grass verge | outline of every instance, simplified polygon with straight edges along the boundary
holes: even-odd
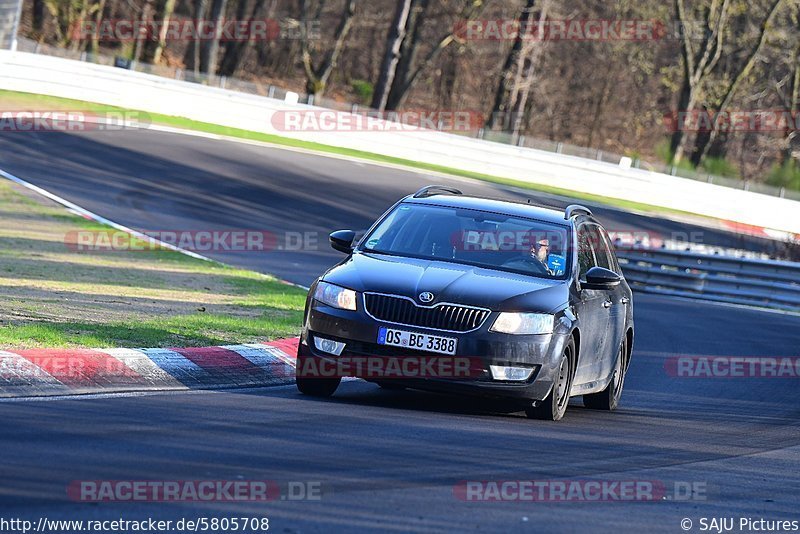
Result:
[[[138,251],[78,251],[71,244],[76,231],[109,232],[108,228],[69,213],[62,207],[9,182],[0,181],[0,349],[47,347],[162,347],[205,346],[265,341],[299,334],[306,292],[271,277],[196,259],[165,249]]]
[[[121,113],[139,113],[149,118],[151,123],[223,136],[256,141],[379,162],[386,163],[473,179],[571,198],[595,204],[605,205],[622,209],[650,213],[686,215],[707,218],[690,212],[598,195],[517,180],[400,158],[295,139],[212,124],[179,117],[125,109],[82,101],[12,91],[0,90],[0,110],[65,110],[98,113],[114,112]]]

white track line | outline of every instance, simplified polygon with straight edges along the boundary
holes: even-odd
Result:
[[[180,253],[193,258],[232,268],[240,268],[196,253],[152,237],[103,217],[59,196],[3,170],[0,168],[0,176],[20,185],[66,207],[81,216],[99,223],[130,234],[137,238],[166,249]],[[268,275],[283,283],[307,290],[308,287],[290,282],[273,275]]]

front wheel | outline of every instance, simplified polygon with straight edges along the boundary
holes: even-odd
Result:
[[[541,401],[537,406],[532,406],[526,409],[526,414],[529,418],[556,421],[560,420],[564,415],[568,406],[574,373],[575,351],[574,340],[570,339],[569,343],[565,347],[560,360],[557,376],[550,393],[545,400]]]
[[[613,411],[618,407],[624,384],[626,369],[625,359],[627,354],[626,343],[622,342],[616,360],[614,372],[611,381],[608,385],[605,390],[597,393],[583,395],[583,402],[585,407],[598,410]]]
[[[303,394],[316,397],[329,397],[334,394],[341,381],[341,377],[331,378],[306,377],[296,376],[296,383],[298,390]]]

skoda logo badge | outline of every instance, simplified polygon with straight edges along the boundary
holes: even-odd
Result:
[[[429,292],[421,292],[419,296],[419,300],[424,303],[429,303],[433,301],[434,297],[433,293]]]

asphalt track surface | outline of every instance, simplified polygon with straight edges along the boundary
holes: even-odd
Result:
[[[276,275],[305,286],[342,256],[327,246],[327,234],[340,228],[363,230],[398,199],[432,182],[460,187],[465,193],[520,200],[531,198],[535,203],[563,209],[570,201],[530,192],[521,194],[490,183],[445,179],[425,174],[283,150],[146,130],[75,134],[53,132],[0,134],[0,165],[2,169],[126,226],[142,231],[251,230],[271,232],[285,250],[255,251],[209,251],[210,257]],[[608,229],[620,232],[645,232],[729,247],[767,249],[772,242],[599,207],[594,210]],[[300,251],[295,239],[300,234],[312,237]]]
[[[667,358],[677,356],[800,356],[800,317],[655,296],[636,295],[636,345],[620,410],[611,414],[585,410],[576,399],[560,423],[529,421],[512,407],[416,392],[389,392],[360,381],[345,382],[332,399],[322,401],[300,396],[293,387],[193,393],[79,398],[1,403],[0,513],[1,517],[95,519],[168,519],[233,516],[269,516],[273,532],[369,531],[492,531],[577,532],[649,531],[682,532],[681,519],[690,518],[698,532],[701,518],[728,517],[738,518],[800,520],[800,407],[797,378],[690,378],[673,376],[664,369]],[[121,223],[141,229],[206,229],[210,227],[325,232],[335,228],[363,228],[397,197],[433,180],[425,175],[286,151],[168,134],[126,132],[112,134],[12,134],[0,138],[0,168]],[[195,480],[200,479],[322,482],[322,500],[262,504],[76,503],[67,498],[66,487],[75,480]],[[454,486],[463,480],[560,480],[653,481],[667,488],[689,483],[704,490],[688,502],[665,498],[656,502],[465,502],[455,497]],[[338,258],[321,244],[319,250],[219,254],[221,260],[281,275],[304,285]],[[607,226],[658,231],[688,231],[679,224],[605,210],[598,213]],[[464,191],[502,196],[514,195],[490,184],[462,183]],[[707,239],[729,239],[706,231]]]

